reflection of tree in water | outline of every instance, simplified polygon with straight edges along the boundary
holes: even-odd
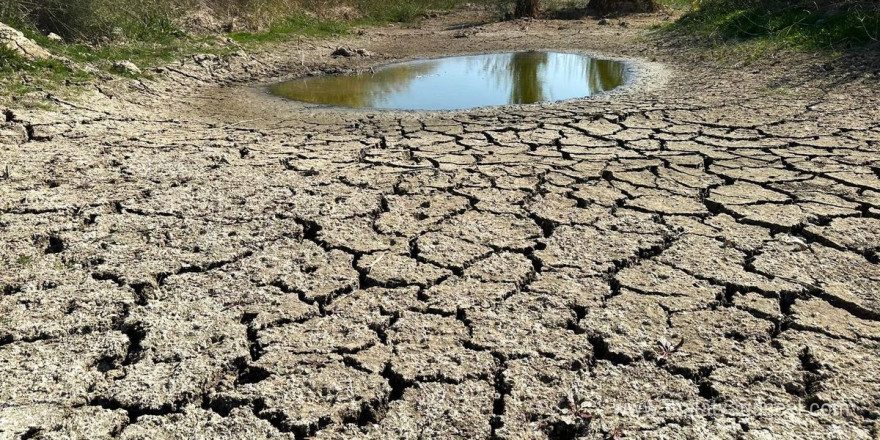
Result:
[[[590,89],[593,93],[609,90],[622,84],[625,75],[623,63],[605,60],[592,60],[587,66],[587,76]]]
[[[539,74],[540,69],[548,63],[548,54],[540,52],[520,52],[512,55],[509,65],[509,71],[512,83],[511,100],[511,104],[526,104],[539,102],[544,100],[544,93],[541,80]]]
[[[420,76],[432,73],[437,68],[436,63],[418,63],[377,70],[373,75],[369,73],[347,76],[320,76],[300,79],[276,85],[271,88],[272,93],[286,98],[310,103],[325,104],[358,108],[371,107],[382,101],[384,97],[406,89],[412,81]]]
[[[274,86],[270,92],[290,99],[307,102],[358,108],[373,107],[382,108],[400,100],[408,100],[402,105],[417,108],[423,99],[436,105],[438,100],[456,105],[460,101],[485,105],[481,100],[494,104],[526,104],[555,99],[585,96],[611,89],[621,84],[624,74],[624,65],[611,61],[594,60],[581,55],[539,52],[520,52],[424,61],[393,66],[377,70],[374,74],[346,76],[324,76],[301,79]],[[441,74],[435,79],[416,80],[422,77],[434,76],[434,72]],[[409,90],[417,86],[420,90]]]
[[[475,58],[475,61],[479,61],[482,67],[476,69],[490,73],[494,80],[494,86],[504,90],[510,90],[510,104],[525,104],[538,102],[544,99],[544,93],[540,73],[541,68],[547,64],[549,57],[549,53],[535,52],[520,52],[512,54],[494,54]],[[470,65],[468,70],[474,70],[474,66]]]
[[[513,54],[495,55],[484,60],[483,68],[494,76],[497,85],[510,87],[510,104],[526,104],[540,102],[554,98],[549,96],[550,90],[545,90],[547,77],[560,78],[560,71],[569,83],[577,83],[577,77],[586,78],[589,89],[587,95],[612,89],[620,85],[624,76],[624,68],[622,64],[614,61],[598,60],[573,54],[554,54],[551,60],[551,54],[543,52],[521,52]],[[549,73],[548,69],[555,70],[554,74]]]

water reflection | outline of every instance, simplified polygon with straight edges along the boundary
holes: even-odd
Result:
[[[595,93],[612,89],[622,84],[625,76],[623,63],[604,60],[595,60],[583,55],[548,52],[518,52],[415,61],[387,66],[370,73],[346,76],[328,76],[304,78],[273,86],[270,93],[290,99],[311,103],[357,108],[420,110],[448,110],[511,104],[525,104],[590,96]]]
[[[510,103],[517,104],[523,104],[534,103],[544,101],[543,85],[540,79],[541,69],[547,65],[549,54],[540,52],[522,52],[514,54],[511,58],[510,66],[508,67],[512,84],[512,89]]]
[[[382,102],[387,97],[402,93],[407,89],[413,80],[431,73],[435,66],[427,64],[402,64],[391,68],[380,69],[373,74],[362,74],[346,76],[319,76],[303,78],[273,86],[270,90],[273,94],[295,100],[312,103],[358,108],[375,107],[375,103]]]

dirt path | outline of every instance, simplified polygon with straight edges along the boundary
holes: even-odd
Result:
[[[691,54],[647,44],[642,36],[657,17],[630,19],[627,27],[589,22],[522,22],[462,28],[470,18],[462,13],[426,23],[422,29],[374,29],[350,43],[381,55],[369,59],[331,60],[329,43],[295,45],[270,53],[224,61],[204,56],[170,68],[164,81],[103,85],[91,97],[54,113],[9,110],[0,135],[0,241],[0,439],[13,438],[324,438],[537,438],[880,438],[880,94],[875,83],[857,81],[835,86],[812,78],[816,65],[771,62],[742,69],[720,68]],[[639,86],[595,99],[527,107],[435,114],[319,111],[272,99],[248,83],[319,69],[360,68],[389,59],[525,48],[561,48],[633,58],[652,72]]]

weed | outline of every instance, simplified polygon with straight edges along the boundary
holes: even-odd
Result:
[[[674,344],[666,339],[662,337],[657,342],[658,347],[657,352],[657,356],[656,358],[659,363],[664,363],[675,353],[684,345],[685,341],[683,338],[678,344]]]
[[[609,440],[621,440],[625,438],[626,438],[622,425],[618,425],[612,432],[608,434],[606,438]]]
[[[588,426],[592,421],[595,417],[595,415],[587,411],[582,410],[579,404],[575,398],[573,393],[570,389],[566,396],[566,401],[570,411],[584,426]]]
[[[541,422],[541,429],[546,432],[548,438],[576,438],[586,434],[590,425],[598,416],[582,409],[578,401],[575,397],[573,391],[569,390],[560,403],[560,407],[568,409],[570,413],[560,417],[548,418]]]
[[[27,256],[19,256],[17,260],[18,265],[22,266],[23,267],[30,265],[33,261],[31,257]]]

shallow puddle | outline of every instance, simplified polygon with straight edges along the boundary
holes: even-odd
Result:
[[[301,102],[353,108],[396,109],[403,110],[456,110],[480,107],[555,101],[585,97],[618,87],[625,82],[625,66],[622,62],[594,59],[586,55],[552,52],[515,52],[478,55],[414,61],[385,66],[370,72],[354,75],[306,77],[269,87],[272,94]]]

